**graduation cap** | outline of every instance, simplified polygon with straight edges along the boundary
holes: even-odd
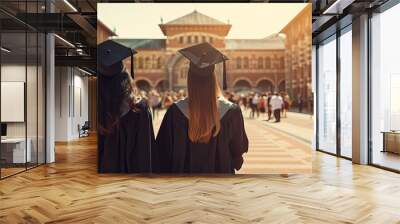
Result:
[[[122,61],[126,58],[130,56],[131,58],[131,75],[133,79],[134,77],[133,60],[133,56],[138,52],[136,51],[116,42],[112,40],[108,40],[98,45],[97,52],[98,58],[98,62],[101,66],[106,68],[110,67],[115,64]]]
[[[190,60],[191,63],[190,66],[195,66],[199,69],[205,69],[218,63],[223,63],[223,87],[224,91],[227,87],[226,72],[226,68],[225,61],[229,59],[223,54],[211,45],[209,43],[205,42],[205,43],[198,44],[190,47],[179,50],[180,53],[185,57]]]

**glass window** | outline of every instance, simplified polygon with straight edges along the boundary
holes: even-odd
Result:
[[[340,149],[341,151],[341,155],[350,158],[352,157],[352,34],[351,29],[345,33],[341,35],[340,40],[340,118],[341,124],[340,139],[341,145]]]
[[[151,61],[149,57],[146,57],[145,60],[145,67],[143,68],[147,69],[150,69],[151,67]]]
[[[332,153],[336,153],[336,38],[337,37],[333,36],[325,43],[320,44],[318,51],[318,63],[319,67],[318,72],[318,120],[319,118],[318,127],[318,148],[321,150]]]
[[[144,64],[143,59],[142,57],[139,57],[138,62],[139,62],[138,65],[138,69],[143,69],[144,68]]]
[[[394,27],[398,27],[398,21],[400,21],[400,3],[384,12],[373,16],[371,20],[372,38],[372,50],[371,99],[371,119],[372,155],[372,163],[393,169],[400,170],[400,105],[398,97],[400,94],[400,66],[398,54],[400,51],[400,45],[397,43],[400,38],[400,32]]]
[[[284,59],[282,56],[280,59],[280,66],[278,66],[282,69],[283,69],[285,64]]]
[[[268,56],[266,59],[265,57],[265,68],[270,69],[271,67],[271,60]]]
[[[236,60],[236,67],[237,69],[241,69],[242,67],[241,62],[242,64],[242,61],[240,57],[239,56]]]
[[[158,57],[157,60],[157,69],[161,69],[162,67],[162,63],[161,59],[162,61],[161,57]]]
[[[46,54],[45,49],[45,35],[36,30],[30,29],[24,26],[19,27],[15,26],[3,26],[0,32],[0,41],[1,53],[0,64],[1,74],[0,79],[1,83],[0,87],[1,93],[1,120],[2,136],[0,148],[0,177],[3,178],[36,166],[45,163],[45,63]],[[31,13],[42,12],[43,1],[37,1],[27,3],[19,2],[20,13],[26,12]],[[13,19],[6,16],[0,13],[0,18],[12,21]]]
[[[263,67],[263,58],[259,57],[258,60],[258,69],[262,69]]]
[[[26,66],[27,54],[26,41],[27,36],[24,31],[19,33],[2,33],[1,36],[1,63],[1,118],[2,129],[1,152],[1,172],[2,178],[25,170],[26,162],[31,162],[31,153],[30,140],[27,145],[27,132],[25,112],[26,107],[25,102],[26,80],[28,67]]]
[[[157,68],[157,63],[156,56],[154,55],[152,55],[151,61],[152,67],[150,68],[155,69]]]
[[[249,69],[249,59],[246,57],[244,57],[244,63],[243,67],[247,69],[248,67]]]

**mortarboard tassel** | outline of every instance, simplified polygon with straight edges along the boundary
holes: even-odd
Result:
[[[223,64],[223,90],[226,90],[227,89],[227,85],[226,72],[226,64],[224,59]]]
[[[134,54],[132,50],[131,59],[131,75],[132,79],[136,78],[134,76]]]

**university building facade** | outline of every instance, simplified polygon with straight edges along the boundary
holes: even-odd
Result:
[[[311,6],[307,6],[286,25],[280,32],[261,39],[232,39],[226,38],[232,26],[231,24],[222,22],[199,12],[195,11],[174,20],[158,25],[165,37],[161,39],[127,39],[112,37],[115,41],[138,51],[134,58],[135,76],[136,85],[141,89],[146,90],[155,88],[162,91],[167,90],[178,90],[186,87],[186,78],[188,67],[188,61],[177,50],[199,43],[208,42],[228,56],[227,71],[228,90],[235,91],[247,90],[260,91],[287,91],[293,100],[301,96],[305,104],[309,104],[307,99],[312,98],[311,73]],[[222,66],[217,66],[216,72],[222,75]],[[125,65],[130,68],[130,60],[125,60]]]
[[[283,28],[280,33],[285,34],[286,38],[285,43],[285,75],[286,91],[295,99],[301,97],[308,109],[311,110],[313,97],[312,92],[311,78],[311,73],[312,64],[311,66],[312,38],[311,31],[312,27],[312,23],[311,19],[312,15],[312,9],[311,5],[308,5]]]
[[[186,87],[186,78],[188,67],[188,60],[176,51],[180,49],[196,44],[204,42],[208,42],[221,51],[230,59],[226,62],[228,78],[228,90],[236,91],[252,89],[256,91],[285,91],[285,36],[280,34],[275,34],[263,39],[226,39],[232,25],[227,23],[222,22],[196,11],[194,11],[189,14],[159,26],[166,38],[164,39],[120,39],[116,38],[115,41],[135,49],[139,52],[135,57],[134,63],[136,84],[139,88],[147,90],[154,88],[161,90],[168,90],[166,89],[178,90]],[[216,68],[217,74],[222,74],[222,65]],[[125,62],[129,68],[130,59]]]

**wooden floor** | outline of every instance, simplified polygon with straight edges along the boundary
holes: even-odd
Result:
[[[128,175],[99,175],[96,171],[96,150],[95,139],[91,137],[80,141],[57,145],[57,163],[40,167],[7,179],[0,181],[0,223],[180,223],[374,223],[400,223],[400,175],[368,166],[353,165],[348,161],[320,153],[314,155],[314,174],[278,175],[242,175],[218,177],[214,176],[194,177],[151,177]]]
[[[375,150],[373,156],[373,160],[374,164],[375,164],[391,168],[396,170],[400,170],[400,154],[397,154],[389,152],[381,152],[379,149],[375,148],[374,147]]]
[[[21,168],[23,167],[10,168],[6,167],[8,168],[0,168],[1,169],[1,173],[2,177],[6,177],[17,173],[25,171],[26,169],[25,167]]]

